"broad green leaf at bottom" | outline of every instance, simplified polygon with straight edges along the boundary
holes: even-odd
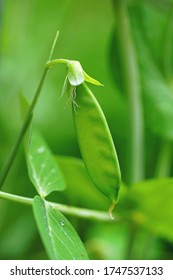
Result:
[[[48,202],[42,199],[38,196],[36,196],[33,202],[33,206],[34,214],[40,234],[44,245],[48,255],[50,259],[61,260],[87,260],[88,258],[87,254],[82,242],[74,229],[68,220],[64,216],[64,215]]]

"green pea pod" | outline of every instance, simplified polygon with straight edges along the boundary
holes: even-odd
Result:
[[[73,115],[77,136],[81,154],[90,177],[98,189],[106,196],[112,201],[113,205],[117,204],[119,191],[121,180],[121,174],[118,159],[109,128],[104,115],[100,106],[96,99],[89,88],[88,88],[84,82],[82,85],[77,87],[76,97],[75,101],[77,105],[73,107]],[[112,212],[112,206],[109,211]]]

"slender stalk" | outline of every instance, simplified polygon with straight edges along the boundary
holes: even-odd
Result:
[[[52,45],[48,59],[49,62],[52,58],[55,47],[59,36],[59,31],[58,29],[55,35],[54,41],[53,41]]]
[[[142,107],[140,87],[139,82],[139,74],[137,60],[137,56],[132,36],[131,31],[126,4],[127,0],[113,0],[114,9],[115,11],[117,36],[121,62],[123,73],[124,86],[127,97],[128,103],[129,125],[129,161],[128,165],[129,175],[129,184],[142,180],[144,177],[144,150],[143,111]],[[135,243],[135,239],[137,232],[136,226],[133,222],[130,226],[129,238],[127,247],[126,256],[127,259],[132,259],[133,255],[133,251]]]
[[[12,150],[1,172],[0,177],[0,188],[1,188],[10,170],[15,158],[19,147],[23,137],[24,136],[27,129],[32,118],[32,114],[38,99],[42,88],[46,77],[48,72],[49,68],[45,68],[39,84],[35,94],[34,98],[26,116],[25,120],[23,124],[20,132]]]
[[[54,208],[59,210],[66,214],[68,214],[72,216],[81,217],[85,219],[94,220],[104,221],[108,221],[112,222],[120,220],[119,219],[118,217],[114,217],[114,219],[111,218],[109,214],[109,213],[101,211],[92,210],[84,208],[81,208],[70,206],[57,203],[50,203]]]
[[[163,52],[163,59],[162,57],[163,63],[163,69],[165,77],[169,86],[169,83],[172,79],[172,60],[170,59],[172,55],[172,44],[173,30],[172,32],[173,26],[173,5],[168,14],[167,21],[165,28],[165,31],[163,37],[163,44],[162,48]]]
[[[29,198],[21,196],[15,195],[13,194],[0,191],[0,198],[11,201],[19,203],[28,205],[32,205],[33,201],[33,199],[31,198]]]
[[[43,73],[39,84],[34,96],[34,98],[30,106],[26,117],[22,127],[15,144],[4,166],[1,172],[0,177],[0,188],[1,188],[10,170],[15,158],[19,147],[23,137],[24,136],[27,129],[32,118],[32,115],[37,102],[39,97],[45,80],[49,70],[53,65],[60,63],[67,63],[68,60],[66,59],[54,59],[56,60],[49,61],[46,63],[45,68]],[[51,52],[51,56],[53,52],[53,50],[52,49]]]
[[[173,5],[168,14],[167,21],[165,28],[165,31],[163,37],[163,45],[162,47],[163,51],[163,55],[162,59],[163,63],[163,70],[165,78],[167,85],[171,91],[173,90],[172,85],[172,46],[173,30],[172,32],[173,26]],[[172,159],[173,152],[172,147],[172,141],[167,140],[165,139],[161,139],[160,153],[159,154],[156,167],[155,176],[158,177],[166,177],[170,175]]]
[[[50,61],[49,60],[46,64],[46,67],[49,68],[50,68],[54,65],[60,63],[68,64],[66,63],[70,60],[66,59],[55,59]]]
[[[58,30],[53,41],[53,42],[48,60],[48,61],[45,66],[40,82],[36,91],[32,102],[30,106],[24,122],[18,136],[16,141],[6,162],[0,174],[0,189],[2,188],[3,184],[4,183],[9,172],[16,156],[18,150],[22,140],[29,125],[32,118],[32,115],[37,102],[39,97],[45,80],[49,70],[53,65],[60,63],[67,63],[68,60],[64,59],[56,59],[51,61],[51,60],[56,43],[58,38],[59,32]]]
[[[125,0],[113,0],[114,7],[116,18],[116,24],[120,54],[121,61],[123,70],[125,90],[127,95],[128,100],[129,122],[130,122],[129,129],[130,159],[128,167],[130,170],[130,183],[136,182],[142,180],[144,176],[144,149],[143,144],[144,146],[143,118],[143,114],[139,81],[139,77],[135,46],[132,37],[131,33],[129,20]]]
[[[114,220],[111,219],[109,213],[107,212],[92,210],[84,208],[80,208],[53,202],[46,201],[46,203],[47,203],[56,209],[57,209],[64,213],[69,215],[78,217],[91,220],[108,221],[118,221],[119,219],[118,217],[114,217]],[[33,199],[8,193],[0,191],[0,198],[15,202],[23,204],[32,206],[33,202]]]
[[[169,176],[171,170],[172,156],[172,143],[170,141],[166,140],[162,140],[160,151],[157,162],[155,174],[155,177],[159,178],[160,177],[165,177]]]

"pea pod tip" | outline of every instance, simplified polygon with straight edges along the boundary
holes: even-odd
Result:
[[[108,211],[109,215],[112,221],[113,220],[115,219],[112,212],[113,212],[114,209],[116,204],[117,203],[113,202],[112,203],[109,208]]]

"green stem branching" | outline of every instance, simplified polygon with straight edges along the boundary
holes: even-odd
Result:
[[[63,213],[81,218],[92,220],[103,221],[107,221],[111,222],[112,221],[114,222],[119,220],[120,219],[116,216],[115,215],[113,220],[112,220],[108,212],[99,211],[95,210],[91,210],[89,209],[76,207],[47,201],[45,201],[55,209],[56,209],[60,211]],[[12,194],[0,191],[0,198],[11,201],[27,205],[32,206],[33,202],[33,198],[29,198]]]

